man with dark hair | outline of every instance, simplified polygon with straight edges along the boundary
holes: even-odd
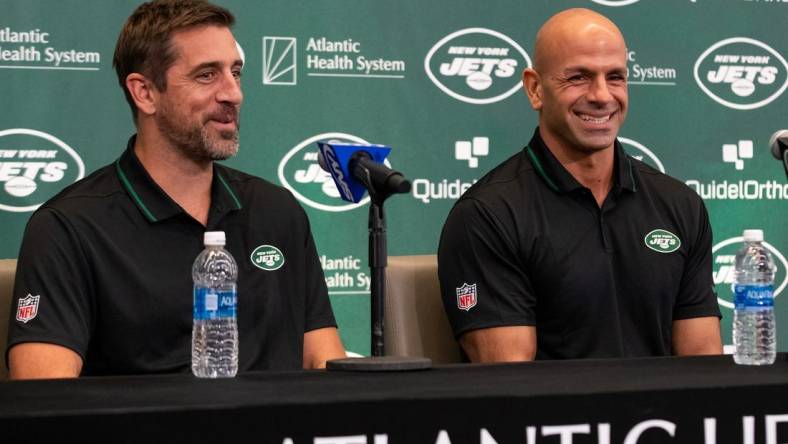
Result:
[[[188,371],[191,361],[192,288],[191,265],[202,248],[204,231],[226,231],[228,249],[235,257],[239,266],[238,295],[239,371],[275,368],[320,368],[328,359],[344,357],[306,214],[289,192],[266,181],[214,163],[234,155],[238,149],[239,111],[243,98],[240,87],[242,61],[230,28],[235,20],[229,11],[200,0],[158,0],[141,5],[129,18],[118,39],[113,65],[132,109],[137,131],[118,160],[62,191],[33,214],[27,226],[19,258],[14,299],[37,300],[35,316],[11,316],[7,351],[11,378],[75,377],[81,375],[137,374]],[[275,252],[275,265],[254,258],[260,252]]]
[[[439,250],[439,272],[445,307],[457,338],[470,359],[479,362],[598,357],[619,357],[721,353],[719,311],[711,278],[711,230],[703,201],[685,185],[626,155],[616,138],[628,108],[626,46],[619,29],[608,19],[588,9],[570,9],[552,16],[536,35],[534,66],[523,73],[523,86],[533,108],[539,112],[539,126],[527,147],[490,172],[466,192],[451,211],[443,230]]]

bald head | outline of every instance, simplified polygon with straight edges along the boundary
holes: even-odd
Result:
[[[534,69],[538,72],[544,72],[550,69],[556,54],[563,54],[566,46],[576,42],[596,42],[603,45],[619,45],[624,51],[625,57],[625,45],[623,36],[617,26],[607,18],[600,14],[591,10],[582,8],[573,8],[555,14],[541,27],[536,36],[534,60]]]
[[[558,158],[566,160],[577,156],[584,157],[601,151],[612,162],[612,151],[617,133],[625,118],[628,104],[627,79],[627,49],[621,32],[609,19],[588,9],[570,9],[552,16],[538,32],[535,47],[533,67],[523,71],[523,85],[532,107],[539,112],[539,127],[542,138]]]

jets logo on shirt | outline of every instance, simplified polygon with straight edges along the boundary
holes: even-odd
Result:
[[[671,253],[679,249],[681,245],[681,240],[674,234],[666,230],[660,229],[655,229],[647,234],[644,239],[645,245],[652,250],[661,253]]]
[[[38,310],[40,295],[33,296],[29,294],[24,298],[20,298],[18,301],[18,307],[16,313],[16,320],[26,323],[36,317]]]
[[[477,288],[476,284],[469,285],[465,283],[460,287],[456,288],[457,302],[458,308],[462,310],[468,311],[472,308],[477,305]]]

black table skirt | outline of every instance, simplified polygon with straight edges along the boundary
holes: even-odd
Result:
[[[559,443],[631,444],[680,442],[706,444],[747,442],[773,444],[788,442],[788,357],[781,353],[774,365],[761,367],[736,366],[730,356],[559,361],[493,365],[458,365],[402,373],[366,373],[317,371],[244,373],[233,379],[201,380],[188,375],[131,376],[0,383],[0,443],[33,442],[64,442],[71,439],[108,442],[212,442],[298,444],[522,443],[526,444]]]

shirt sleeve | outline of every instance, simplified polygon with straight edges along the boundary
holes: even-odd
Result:
[[[456,337],[470,330],[503,326],[536,325],[536,299],[525,267],[518,252],[513,234],[507,232],[506,225],[485,204],[473,199],[463,199],[458,202],[450,213],[442,232],[438,253],[439,275],[443,303]]]
[[[707,211],[702,201],[698,198],[697,214],[698,214],[697,235],[689,252],[689,256],[681,278],[679,293],[677,297],[673,315],[673,320],[712,316],[721,317],[716,293],[714,289],[712,266],[712,232]]]
[[[321,328],[337,326],[329,298],[326,284],[322,268],[318,258],[317,251],[306,214],[304,212],[303,216],[306,221],[305,238],[304,247],[305,251],[304,262],[305,260],[304,278],[306,282],[305,332]]]
[[[64,216],[53,209],[43,208],[34,213],[27,224],[18,260],[9,326],[7,350],[16,344],[30,342],[42,342],[60,345],[73,350],[84,359],[89,340],[92,323],[92,301],[88,266],[77,235]]]

